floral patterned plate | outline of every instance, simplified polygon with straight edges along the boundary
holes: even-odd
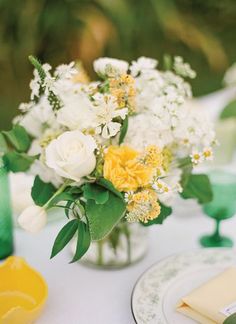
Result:
[[[200,285],[207,281],[228,267],[236,264],[236,251],[229,249],[204,249],[193,252],[184,253],[175,255],[161,261],[155,264],[150,268],[140,277],[135,286],[132,295],[132,313],[137,324],[194,324],[196,322],[175,311],[175,307],[178,301],[184,296]]]

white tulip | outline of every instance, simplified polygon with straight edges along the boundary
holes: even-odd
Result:
[[[94,152],[96,147],[96,143],[92,136],[88,135],[84,135],[81,131],[76,130],[74,131],[69,131],[64,133],[57,138],[52,141],[48,146],[45,151],[45,157],[47,166],[54,170],[59,176],[79,182],[81,178],[90,174],[94,169],[96,165],[96,158]]]
[[[20,215],[18,219],[18,222],[21,227],[27,231],[31,233],[36,233],[40,231],[43,227],[45,227],[47,220],[47,215],[45,209],[42,207],[34,205],[27,207]]]
[[[102,57],[104,58],[100,58],[94,61],[93,65],[95,72],[101,75],[111,75],[115,73],[123,74],[127,73],[128,67],[129,65],[127,61],[115,59],[114,58]]]

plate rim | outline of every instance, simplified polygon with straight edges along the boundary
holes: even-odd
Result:
[[[135,290],[139,282],[145,275],[150,270],[160,263],[171,258],[175,256],[179,256],[190,253],[194,253],[206,251],[229,251],[236,252],[236,248],[234,247],[212,247],[208,248],[198,248],[185,250],[181,252],[179,252],[173,253],[167,256],[163,257],[159,260],[155,262],[151,265],[144,271],[141,274],[137,279],[133,287],[130,299],[130,305],[132,316],[134,320],[135,324],[139,324],[136,319],[135,316],[133,307],[133,303]]]

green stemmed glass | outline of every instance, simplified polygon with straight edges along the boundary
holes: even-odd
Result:
[[[216,223],[216,227],[215,232],[211,235],[206,235],[200,238],[200,242],[202,246],[207,247],[233,247],[233,241],[228,237],[222,236],[219,230],[221,221],[229,218],[233,217],[236,212],[236,175],[228,172],[219,170],[216,170],[209,173],[209,177],[212,185],[213,193],[213,200],[209,203],[205,204],[203,207],[204,212],[209,216],[215,219]]]
[[[13,231],[12,216],[10,200],[10,195],[8,179],[8,173],[0,156],[0,259],[4,259],[5,258],[13,253]]]

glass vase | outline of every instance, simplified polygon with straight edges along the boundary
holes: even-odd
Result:
[[[10,194],[8,178],[8,173],[2,159],[0,157],[0,259],[4,259],[5,258],[13,253],[13,230],[12,215],[10,199]]]
[[[86,265],[91,266],[104,268],[111,269],[121,268],[126,267],[137,262],[142,259],[145,255],[147,251],[148,245],[148,232],[147,228],[142,225],[138,223],[134,223],[120,222],[107,237],[101,241],[93,242],[85,255],[80,262]]]

